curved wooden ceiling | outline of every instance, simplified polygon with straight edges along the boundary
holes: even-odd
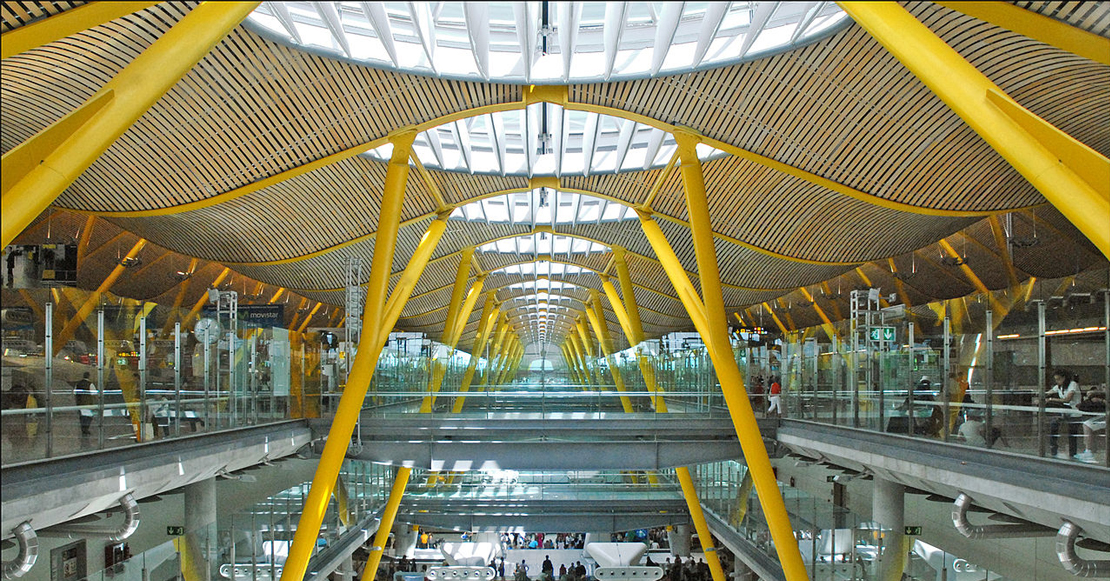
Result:
[[[729,311],[777,299],[804,304],[799,287],[842,286],[861,271],[880,278],[893,269],[921,269],[930,275],[902,280],[911,301],[974,293],[974,286],[939,262],[938,239],[958,243],[988,288],[1004,288],[1012,282],[985,216],[1012,212],[1015,238],[1038,224],[1043,243],[1014,253],[1017,276],[1068,276],[1106,262],[1021,176],[861,28],[853,26],[804,48],[734,66],[644,80],[568,86],[569,102],[668,125],[686,125],[740,153],[703,164]],[[346,258],[372,255],[385,165],[356,154],[380,143],[392,131],[484,107],[522,103],[524,86],[443,80],[355,66],[274,43],[239,26],[134,125],[57,200],[57,207],[96,215],[174,252],[228,265],[244,275],[328,303],[341,305]],[[1110,127],[1103,117],[1110,108],[1110,68],[930,3],[914,3],[907,8],[1021,104],[1103,154],[1110,154]],[[0,144],[5,152],[75,108],[194,6],[196,2],[161,4],[6,60],[0,76]],[[556,231],[627,248],[648,335],[683,327],[685,314],[636,222],[557,226]],[[403,315],[401,326],[439,335],[461,248],[531,231],[529,226],[452,222]],[[561,186],[629,204],[642,203],[664,170],[562,177]],[[696,270],[680,176],[665,175],[652,206],[686,270]],[[438,207],[434,190],[414,171],[409,179],[394,269],[399,274]],[[428,171],[429,180],[452,207],[497,192],[529,188],[528,179]],[[1103,36],[1110,35],[1110,7],[1068,2],[1019,4]],[[5,31],[80,3],[5,2],[2,22]],[[487,272],[521,258],[480,252],[477,260]],[[563,259],[597,271],[606,270],[609,254]],[[753,160],[760,155],[793,168],[793,174]],[[485,283],[494,290],[512,277],[494,274]],[[481,300],[463,336],[473,336]],[[597,274],[584,274],[581,284],[596,288]],[[621,329],[609,312],[611,332]],[[306,172],[306,164],[331,162]]]

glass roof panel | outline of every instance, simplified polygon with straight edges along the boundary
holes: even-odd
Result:
[[[557,234],[540,233],[513,237],[489,242],[478,247],[479,252],[513,253],[522,254],[589,254],[607,252],[610,248],[603,244],[584,239]]]
[[[736,63],[803,45],[850,21],[833,2],[736,2],[550,2],[546,20],[540,2],[487,3],[441,2],[386,3],[382,2],[263,2],[246,20],[248,27],[283,43],[370,66],[446,78],[527,84],[576,83],[653,77]]]
[[[502,273],[510,275],[529,276],[556,276],[581,274],[588,271],[584,268],[576,265],[541,260],[539,261],[507,266],[491,271],[491,274]]]
[[[573,284],[545,279],[524,281],[510,285],[506,288],[510,290],[514,290],[518,289],[534,291],[553,291],[576,288],[578,286]]]
[[[485,114],[445,123],[417,134],[413,150],[426,168],[476,174],[512,176],[544,176],[587,175],[646,170],[665,166],[676,150],[675,138],[667,132],[636,121],[591,112],[568,110],[554,103],[534,103],[524,109]],[[727,153],[700,143],[696,151],[702,161],[724,157]],[[362,154],[377,161],[388,162],[393,146],[387,144]]]
[[[547,225],[576,225],[584,223],[594,223],[613,222],[637,219],[635,212],[624,204],[598,197],[572,192],[566,192],[545,188],[536,188],[529,191],[508,193],[478,200],[456,208],[450,215],[451,220],[479,221],[494,224]]]

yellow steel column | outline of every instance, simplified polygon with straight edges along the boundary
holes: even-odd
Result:
[[[652,219],[650,213],[640,209],[636,209],[642,229],[658,260],[674,286],[680,300],[686,309],[698,333],[704,337],[708,334],[708,326],[705,305],[689,280],[685,271],[658,224]]]
[[[0,203],[1,222],[0,247],[6,246],[47,207],[125,131],[257,6],[260,2],[204,2],[195,8],[101,88],[88,102],[94,106],[89,109],[81,107],[3,155],[3,194]]]
[[[370,549],[367,561],[362,576],[362,581],[373,581],[376,575],[384,549],[394,522],[403,495],[411,474],[411,467],[399,467],[395,476],[395,480],[381,518],[374,542]],[[289,579],[302,579],[304,574]],[[286,578],[283,570],[282,579]],[[288,562],[285,570],[288,571]]]
[[[486,344],[491,336],[493,327],[501,311],[496,303],[495,294],[492,290],[487,295],[481,316],[481,320],[476,338],[471,349],[471,357],[459,389],[463,393],[469,391],[478,363]],[[456,399],[452,409],[452,413],[461,413],[465,402],[465,397],[461,396]]]
[[[56,356],[67,344],[77,329],[81,326],[96,307],[103,293],[109,290],[125,269],[122,263],[116,265],[95,292],[91,293],[76,313],[56,336],[54,340],[54,346],[52,356]],[[146,239],[139,239],[123,260],[134,259],[146,244]]]
[[[171,310],[171,314],[167,319],[161,331],[162,336],[168,335],[175,323],[181,320],[178,314],[180,308],[188,291],[192,277],[190,277],[179,283],[179,288],[174,300]],[[196,269],[199,259],[193,258],[190,262],[187,272],[192,274]]]
[[[595,357],[592,341],[588,332],[586,329],[586,325],[582,317],[580,316],[575,318],[575,326],[582,343],[584,356],[591,358]]]
[[[515,369],[522,354],[522,347],[519,338],[515,336],[511,349],[506,366],[502,373],[500,380],[500,384],[505,384],[510,383],[515,374]]]
[[[448,349],[448,362],[453,355],[456,348],[466,321],[468,320],[478,297],[481,294],[486,274],[481,274],[468,294],[466,299],[455,314],[457,320],[449,328],[445,328],[445,343]],[[425,398],[420,409],[421,413],[430,413],[434,405],[436,394],[440,390],[446,371],[446,365],[438,361],[433,361],[433,374],[432,383],[429,387],[429,393]]]
[[[317,302],[314,306],[309,312],[306,317],[301,323],[296,332],[300,333],[304,333],[307,327],[317,312],[321,307],[322,303]]]
[[[661,413],[667,413],[668,409],[662,395],[662,390],[656,383],[653,363],[643,351],[641,343],[645,340],[634,296],[630,293],[626,294],[628,304],[626,308],[621,302],[621,298],[617,293],[616,289],[608,277],[602,277],[602,286],[631,344],[636,348],[638,364],[647,390],[652,394],[651,399],[655,411]],[[622,261],[618,261],[618,274],[620,275],[620,265]],[[628,274],[626,266],[622,278]],[[635,317],[632,316],[632,311],[636,312]]]
[[[625,261],[623,249],[614,252],[616,258],[615,262],[627,305],[623,306],[614,286],[607,277],[602,277],[602,285],[619,319],[628,326],[625,331],[630,341],[637,345],[643,342],[644,336],[629,271]],[[699,538],[712,539],[688,466],[680,466],[675,468],[676,475],[680,483],[692,520],[699,534]],[[653,403],[657,413],[667,413],[668,409],[655,380],[653,363],[641,351],[638,355],[638,361],[647,389],[654,394]],[[714,572],[714,567],[723,574],[715,549],[710,545],[706,551],[712,555],[707,560],[716,581],[718,573]],[[655,473],[648,473],[648,479],[653,485],[658,481]],[[679,264],[677,270],[685,276]],[[677,258],[673,261],[677,264]]]
[[[283,581],[299,580],[304,577],[332,491],[342,465],[383,345],[376,330],[395,323],[385,318],[386,299],[409,168],[408,164],[415,132],[408,129],[391,137],[394,147],[387,173],[379,215],[378,234],[372,261],[364,311],[364,330],[359,341],[358,354],[353,362],[346,387],[342,395],[291,545],[282,575]],[[383,515],[383,520],[393,518],[395,512]],[[421,244],[429,243],[430,237],[426,234]],[[437,219],[429,229],[442,222]]]
[[[586,314],[604,356],[608,361],[611,375],[617,391],[622,392],[626,391],[625,385],[613,353],[613,347],[612,342],[600,302],[600,297],[597,289],[590,289],[591,297],[586,310]],[[627,413],[634,412],[631,401],[627,396],[621,395],[620,399],[623,411]]]
[[[625,309],[629,322],[630,327],[639,333],[637,343],[643,340],[642,324],[638,310],[634,292],[634,287],[631,277],[626,258],[626,250],[622,247],[617,246],[613,248],[614,262],[622,292],[624,296],[624,301],[627,305]]]
[[[447,342],[452,331],[467,290],[467,284],[471,267],[472,259],[475,249],[474,247],[467,247],[460,252],[460,261],[457,270],[451,298],[449,304],[443,332],[441,338],[441,342]]]
[[[581,385],[581,378],[578,374],[577,368],[573,362],[566,341],[559,345],[572,380],[577,384]]]
[[[474,247],[467,247],[462,250],[445,321],[440,340],[441,344],[449,346],[449,350],[454,351],[451,338],[464,298],[470,270]],[[431,374],[427,388],[428,395],[424,399],[420,410],[421,414],[430,412],[433,403],[432,394],[438,391],[443,379],[445,372],[444,364],[438,360],[434,350],[431,357]]]
[[[782,334],[785,335],[789,333],[789,331],[775,313],[773,309],[769,306],[767,302],[763,302],[762,305],[765,310],[770,314],[773,320],[776,324]]]
[[[681,130],[674,133],[681,162],[681,169],[704,300],[703,306],[707,317],[707,333],[701,335],[707,346],[750,471],[787,581],[800,581],[808,578],[795,535],[748,397],[744,389],[743,377],[736,363],[729,338],[720,277],[714,245],[712,227],[700,162],[696,153],[697,136],[687,131]]]
[[[1110,168],[1110,160],[1075,140],[1028,112],[916,18],[895,2],[838,2],[840,6],[862,27],[897,58],[1016,169],[1110,259]]]
[[[512,353],[519,341],[518,336],[514,333],[508,336],[506,341],[503,346],[498,373],[497,372],[495,385],[503,385],[507,371],[509,367]]]
[[[458,317],[452,330],[452,339],[451,343],[456,346],[461,338],[477,300],[483,290],[484,282],[487,277],[487,273],[480,273],[473,286],[468,292],[467,296],[463,303]]]
[[[570,346],[581,373],[585,380],[584,385],[593,386],[594,381],[583,355],[583,348],[581,344],[581,340],[576,329],[571,329],[568,335],[570,342]]]
[[[823,327],[829,339],[833,340],[838,338],[838,335],[832,322],[824,311],[817,303],[811,293],[804,287],[800,287],[799,289],[807,300],[811,302],[815,311],[823,322],[822,328]]]
[[[599,371],[596,367],[595,354],[589,333],[586,328],[586,324],[582,316],[577,316],[574,321],[576,330],[580,340],[581,354],[588,373],[593,377],[595,384],[599,385],[603,382]]]

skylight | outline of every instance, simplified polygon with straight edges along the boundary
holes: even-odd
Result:
[[[494,224],[561,225],[613,222],[637,219],[636,213],[629,206],[602,198],[571,192],[565,192],[547,188],[538,188],[525,192],[517,192],[495,196],[475,201],[456,208],[449,217],[455,220],[478,221]]]
[[[491,271],[491,274],[496,273],[501,273],[510,275],[531,276],[556,276],[581,274],[588,271],[584,268],[579,266],[562,263],[554,263],[547,261],[538,261],[534,262],[508,266]]]
[[[540,279],[538,280],[531,280],[513,284],[506,287],[507,289],[512,290],[521,289],[535,291],[545,291],[569,289],[576,288],[576,285],[559,281],[555,281],[546,279]]]
[[[604,81],[674,74],[749,60],[808,43],[848,22],[844,12],[830,2],[411,2],[263,2],[246,20],[248,27],[282,43],[375,67],[462,80],[538,84]]]
[[[590,112],[568,110],[553,103],[535,103],[522,109],[472,116],[443,124],[418,134],[413,145],[413,152],[427,168],[449,171],[508,176],[551,176],[604,174],[664,167],[677,149],[673,136],[662,130],[624,118]],[[697,154],[703,160],[714,159],[728,154],[705,144],[697,144]],[[362,155],[384,162],[392,155],[392,144],[386,144]]]
[[[534,255],[535,254],[562,254],[566,255],[575,254],[589,254],[606,252],[610,249],[602,244],[581,238],[555,234],[539,233],[535,234],[506,238],[486,243],[478,247],[478,251],[483,252],[510,253]]]
[[[521,295],[507,299],[505,303],[522,302],[539,302],[551,304],[582,302],[571,296],[560,294],[556,294],[545,292],[537,292],[537,293]]]

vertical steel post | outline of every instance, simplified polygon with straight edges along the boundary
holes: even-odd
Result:
[[[259,387],[258,382],[257,357],[257,334],[253,332],[250,334],[249,347],[250,351],[249,378],[249,398],[248,403],[253,417],[247,420],[251,423],[256,424],[259,422],[259,413],[257,400]]]
[[[852,413],[852,427],[858,428],[860,423],[859,412],[859,388],[858,383],[859,347],[859,334],[858,313],[859,291],[852,291],[850,295],[851,309],[850,329],[851,333],[851,348],[848,365],[848,376]]]
[[[1046,347],[1046,306],[1044,300],[1037,300],[1036,304],[1038,321],[1037,326],[1038,331],[1037,340],[1038,382],[1037,436],[1038,456],[1045,457],[1045,405],[1047,374]]]
[[[1110,402],[1110,289],[1103,290],[1104,312],[1104,323],[1105,329],[1104,334],[1105,364],[1104,375],[1106,390],[1106,400]],[[1103,429],[1103,449],[1106,452],[1104,462],[1105,467],[1110,467],[1110,427]],[[1105,407],[1104,420],[1107,426],[1110,426],[1110,403]]]
[[[228,397],[228,405],[230,410],[229,421],[231,427],[236,427],[238,424],[238,400],[236,392],[236,381],[235,372],[236,336],[235,331],[229,329],[228,334],[227,363],[228,365],[228,377],[227,381]]]
[[[147,399],[147,360],[146,314],[142,314],[139,321],[139,359],[138,363],[139,369],[140,418],[140,428],[139,432],[140,436],[139,441],[146,441],[144,425],[147,422],[151,422],[152,435],[154,433],[155,427],[154,422],[149,413],[149,405]]]
[[[204,358],[203,369],[204,395],[204,417],[205,431],[209,431],[212,429],[210,413],[211,407],[210,372],[210,363],[211,359],[210,350],[210,333],[209,326],[205,325],[202,330],[203,354]]]
[[[946,310],[946,315],[943,321],[943,345],[944,349],[943,358],[943,371],[941,397],[942,424],[940,434],[942,441],[949,440],[950,424],[949,420],[951,384],[950,378],[951,370],[951,358],[950,358],[952,339],[951,334],[951,320]]]
[[[175,347],[174,358],[174,380],[175,402],[175,436],[180,436],[180,428],[181,418],[183,411],[181,405],[182,367],[182,361],[181,352],[182,346],[181,323],[175,321],[174,328],[174,343]]]
[[[97,309],[97,350],[96,354],[97,360],[98,432],[98,449],[103,449],[105,442],[104,428],[105,406],[106,380],[106,372],[104,364],[105,354],[105,314],[102,306]]]
[[[985,362],[986,369],[984,378],[985,396],[985,414],[984,430],[988,448],[993,447],[992,431],[993,427],[993,394],[994,380],[993,376],[994,350],[993,346],[995,331],[993,321],[993,309],[987,308],[985,315],[985,341],[986,345]]]
[[[909,353],[909,359],[908,376],[910,383],[908,387],[907,406],[908,415],[907,428],[907,436],[913,436],[916,432],[916,416],[914,408],[914,400],[916,383],[913,378],[914,374],[914,367],[916,363],[915,356],[915,326],[913,322],[909,322],[908,327]]]
[[[45,317],[44,366],[44,376],[45,380],[44,391],[44,402],[46,410],[45,425],[46,438],[45,449],[45,456],[48,458],[52,456],[53,448],[53,371],[52,367],[54,350],[53,323],[53,316],[54,306],[52,302],[45,302]]]

